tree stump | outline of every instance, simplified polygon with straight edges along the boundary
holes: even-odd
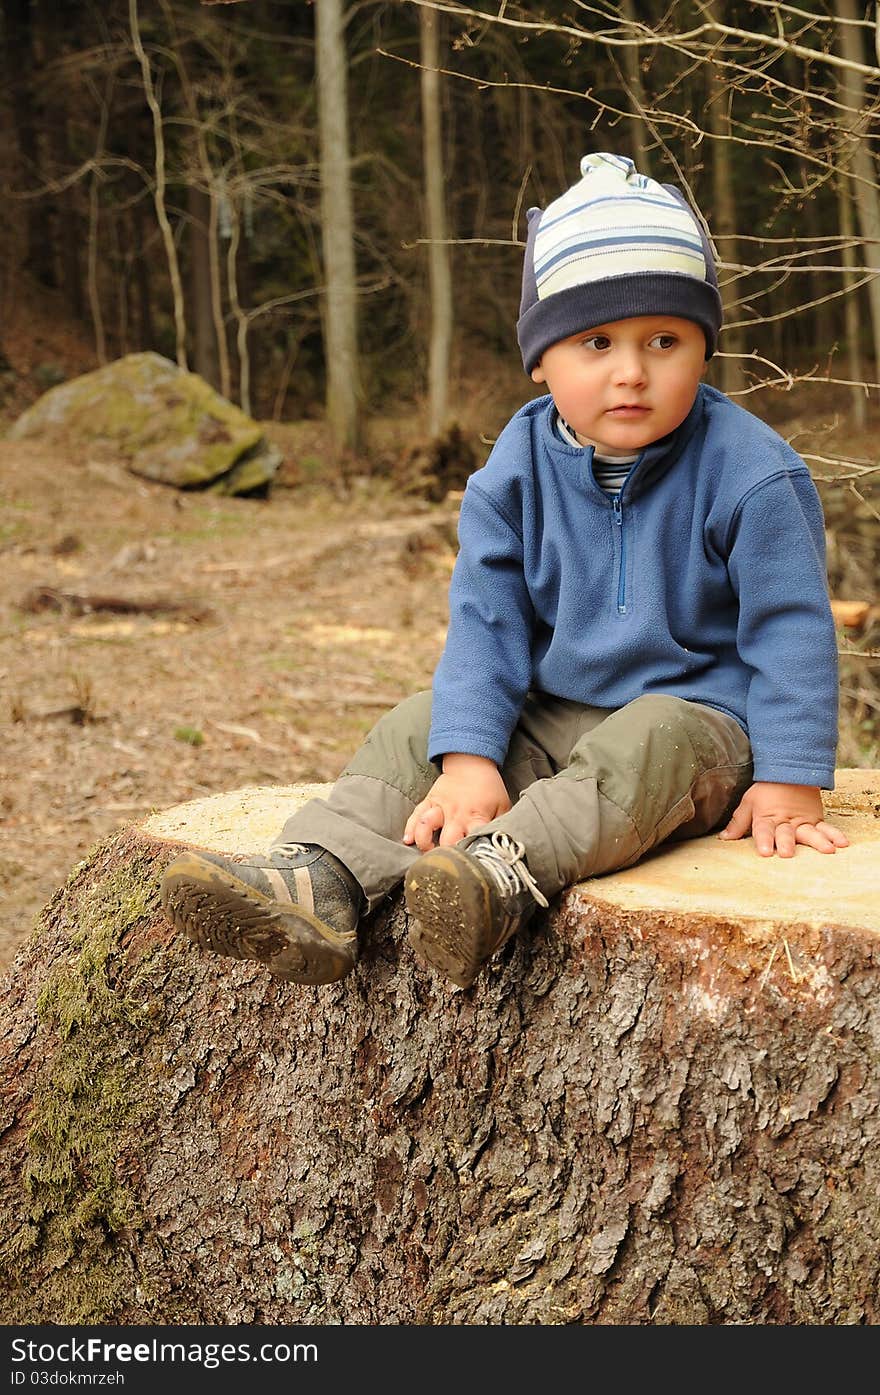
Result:
[[[393,897],[365,923],[360,964],[347,980],[315,989],[279,982],[259,966],[202,953],[174,933],[158,906],[162,870],[186,843],[250,854],[267,846],[293,803],[324,787],[249,789],[176,807],[101,842],[55,895],[3,981],[0,1225],[3,1231],[0,1318],[4,1324],[870,1324],[880,1320],[880,772],[848,770],[826,803],[853,845],[831,857],[800,847],[792,861],[758,859],[751,844],[702,839],[665,849],[631,870],[572,887],[505,949],[472,989],[462,993],[417,964],[406,940],[402,899]]]

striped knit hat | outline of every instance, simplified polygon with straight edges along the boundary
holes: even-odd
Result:
[[[712,250],[702,226],[679,191],[639,173],[630,159],[606,153],[584,155],[580,163],[581,179],[545,209],[530,208],[517,333],[526,372],[530,373],[549,345],[595,326],[635,316],[668,314],[694,321],[705,331],[707,360],[715,351],[723,314]]]

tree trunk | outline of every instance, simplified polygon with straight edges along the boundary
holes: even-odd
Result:
[[[843,244],[841,258],[846,270],[843,276],[843,285],[846,290],[844,305],[844,318],[847,372],[852,384],[850,395],[853,428],[860,431],[865,428],[867,421],[867,396],[865,388],[857,385],[865,381],[861,345],[861,317],[859,311],[859,279],[854,269],[856,262],[852,245],[855,235],[853,210],[849,181],[839,177],[836,183],[840,234]]]
[[[62,183],[77,163],[71,144],[70,129],[75,102],[67,72],[66,60],[78,44],[75,16],[56,5],[43,12],[41,25],[43,78],[46,93],[43,103],[42,127],[47,159],[47,171],[51,179]],[[85,228],[81,204],[81,191],[77,182],[65,189],[57,188],[48,198],[44,216],[44,237],[47,225],[56,230],[57,256],[61,285],[71,316],[78,321],[85,317],[86,301],[81,254],[85,239]]]
[[[150,271],[150,263],[147,245],[147,224],[142,203],[135,198],[130,205],[130,228],[133,252],[133,273],[137,311],[138,335],[137,348],[147,350],[156,348],[157,339],[153,317],[151,292],[153,281]]]
[[[319,107],[322,239],[325,283],[324,332],[327,422],[338,447],[356,451],[361,438],[357,330],[356,273],[347,112],[347,63],[341,0],[315,0],[316,58]]]
[[[217,390],[221,390],[217,342],[214,317],[209,239],[210,200],[205,191],[190,183],[187,190],[189,223],[190,281],[193,312],[192,320],[195,339],[194,370]]]
[[[163,118],[153,81],[149,59],[142,42],[138,12],[138,0],[129,0],[129,24],[134,51],[140,65],[145,96],[152,117],[154,144],[155,179],[153,189],[153,200],[165,250],[171,286],[174,315],[177,365],[187,372],[185,306],[174,232],[168,217],[166,201],[166,149]]]
[[[238,367],[238,403],[247,415],[252,414],[251,391],[251,365],[250,348],[248,340],[249,318],[243,307],[239,287],[239,274],[243,267],[246,272],[248,265],[246,254],[242,255],[242,219],[238,201],[230,198],[229,209],[231,233],[227,249],[226,263],[230,305],[236,325],[236,352]]]
[[[782,291],[786,301],[780,303],[771,295],[773,313],[783,310],[783,305],[790,309],[801,301],[820,300],[807,311],[789,316],[779,322],[793,342],[797,358],[791,367],[798,371],[811,368],[817,359],[816,347],[832,344],[839,336],[838,302],[821,298],[839,291],[840,283],[836,276],[814,270],[808,277],[794,277],[795,287],[799,281],[806,283],[807,290]],[[808,121],[809,97],[805,91],[803,98],[803,119],[800,137],[794,143],[799,152],[794,156],[797,176],[803,192],[793,208],[797,231],[807,244],[812,240],[817,248],[827,229],[821,199],[816,198],[813,189],[815,170],[804,154],[804,145],[809,145],[810,138]],[[804,91],[804,61],[789,48],[782,53],[782,64],[785,80],[793,92]]]
[[[728,86],[714,60],[710,58],[706,65],[709,92],[705,115],[708,128],[713,138],[711,145],[712,188],[713,192],[711,226],[725,261],[735,265],[740,261],[736,236],[736,212],[732,152],[733,148]],[[718,357],[719,386],[728,394],[743,389],[744,377],[741,355],[744,350],[744,329],[733,325],[743,319],[743,307],[738,305],[740,280],[719,267],[719,281],[725,321],[729,327],[724,330],[721,348],[723,356]],[[718,0],[705,0],[705,12],[711,20],[719,22],[721,17]]]
[[[88,231],[86,245],[86,275],[89,309],[94,333],[95,351],[98,367],[107,363],[106,339],[99,273],[100,257],[100,223],[101,205],[99,167],[104,156],[109,122],[112,90],[112,79],[107,84],[102,104],[94,155],[95,163],[89,181],[89,196]],[[124,278],[125,304],[128,309],[130,287],[130,260]],[[128,351],[125,343],[123,352]]]
[[[640,49],[633,44],[622,48],[622,67],[634,115],[627,129],[631,134],[632,157],[639,171],[650,175],[650,168],[647,146],[647,130],[643,113],[645,109],[645,95],[642,74]],[[636,8],[635,0],[622,0],[620,10],[630,38],[635,37],[639,31],[639,19]]]
[[[877,166],[869,141],[868,126],[873,116],[866,109],[865,75],[853,69],[841,69],[840,96],[846,110],[841,119],[851,150],[850,162],[843,158],[844,168],[849,163],[852,175],[852,195],[863,243],[863,263],[875,272],[868,284],[868,290],[873,336],[873,357],[876,375],[880,368],[880,192],[877,181]],[[839,27],[841,56],[854,63],[864,63],[865,56],[860,29],[853,23],[842,23]],[[834,0],[835,14],[842,20],[854,21],[863,17],[854,0]]]
[[[464,993],[414,962],[399,896],[365,923],[358,968],[342,983],[308,989],[274,979],[260,965],[203,954],[171,930],[158,906],[162,870],[185,842],[245,853],[265,848],[295,802],[326,787],[246,789],[176,807],[103,841],[50,902],[3,982],[0,1210],[3,1244],[0,1320],[7,1324],[877,1324],[880,1229],[880,772],[842,771],[828,811],[850,835],[851,847],[831,858],[800,848],[793,860],[757,858],[749,842],[726,844],[712,837],[674,846],[628,871],[571,888]]]
[[[445,205],[445,167],[442,133],[442,108],[439,78],[440,56],[439,17],[432,9],[420,9],[421,60],[421,89],[424,177],[429,264],[430,308],[431,320],[428,371],[428,431],[431,438],[441,435],[447,424],[449,396],[449,374],[453,319],[452,282]]]
[[[33,16],[31,0],[6,0],[4,10],[6,18],[5,37],[6,62],[5,67],[10,102],[9,109],[15,127],[19,156],[18,189],[33,192],[45,181],[38,139],[38,119],[33,85],[34,69],[32,32]],[[42,285],[55,287],[58,280],[53,257],[54,240],[51,202],[44,196],[28,198],[25,204],[25,250],[24,265]]]
[[[211,383],[227,400],[231,400],[232,392],[228,345],[224,315],[219,228],[219,182],[212,166],[210,150],[210,128],[200,111],[197,85],[207,77],[205,60],[197,52],[187,60],[186,45],[181,40],[171,0],[160,0],[162,12],[167,25],[183,97],[191,121],[192,167],[188,188],[195,276],[194,297],[196,301],[196,370]],[[197,191],[192,186],[198,180],[203,187]]]

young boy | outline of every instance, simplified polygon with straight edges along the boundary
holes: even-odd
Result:
[[[775,432],[700,379],[716,347],[722,312],[711,248],[697,217],[678,190],[641,175],[626,158],[600,153],[583,157],[580,180],[544,210],[530,209],[518,334],[525,372],[550,391],[517,411],[463,494],[447,641],[429,693],[417,694],[380,720],[324,800],[312,800],[292,815],[268,855],[241,862],[208,852],[186,852],[170,865],[163,881],[163,904],[170,919],[199,945],[223,954],[260,960],[276,976],[311,985],[341,979],[356,964],[358,920],[404,879],[411,942],[418,956],[461,988],[470,986],[491,956],[553,895],[572,883],[631,865],[664,840],[702,835],[722,825],[722,839],[752,835],[758,854],[791,857],[798,843],[831,854],[848,842],[823,816],[821,789],[833,788],[838,703],[835,631],[827,593],[822,508],[805,463]]]

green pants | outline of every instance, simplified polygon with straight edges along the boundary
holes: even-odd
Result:
[[[611,712],[540,693],[528,694],[501,772],[513,807],[479,831],[503,830],[524,844],[528,867],[546,897],[580,880],[630,866],[661,841],[703,835],[725,821],[753,779],[749,740],[735,720],[712,708],[666,695],[647,695]],[[307,802],[286,821],[279,841],[316,843],[334,853],[358,879],[371,909],[400,882],[419,851],[400,840],[413,807],[425,797],[441,770],[426,758],[432,694],[426,691],[407,699],[380,719],[326,797]]]

